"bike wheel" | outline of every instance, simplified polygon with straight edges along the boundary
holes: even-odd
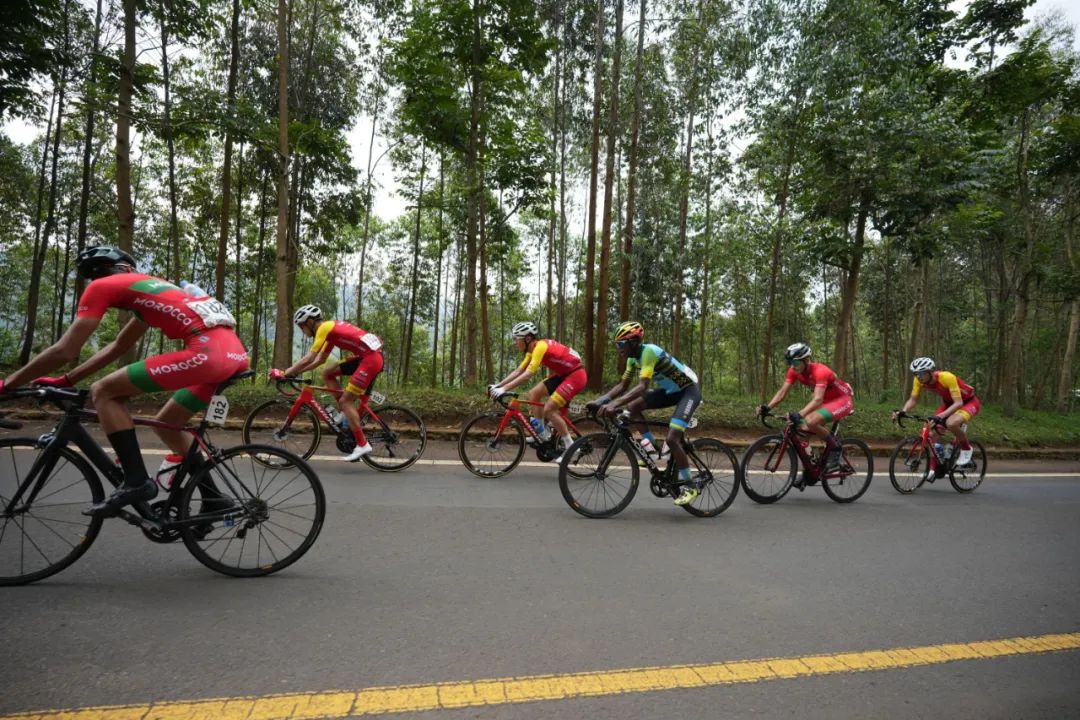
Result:
[[[985,448],[978,441],[969,441],[973,449],[972,460],[964,467],[954,466],[951,470],[949,475],[952,486],[958,493],[969,493],[976,489],[984,479],[987,465]]]
[[[865,442],[855,438],[841,438],[842,455],[839,469],[824,474],[822,478],[822,486],[828,496],[837,503],[849,503],[855,501],[865,493],[871,482],[873,475],[873,457],[870,449]]]
[[[585,415],[570,418],[573,425],[577,430],[577,437],[605,431],[603,425],[597,418]]]
[[[903,494],[910,494],[923,485],[931,471],[929,450],[923,446],[921,437],[907,437],[900,441],[892,452],[889,463],[889,470],[890,480],[895,490]]]
[[[564,499],[573,510],[589,518],[607,518],[619,513],[629,505],[637,490],[639,473],[637,461],[620,436],[609,433],[595,433],[580,437],[564,452],[559,471],[559,484]]]
[[[294,402],[286,399],[274,398],[259,405],[251,411],[245,421],[242,431],[244,444],[261,444],[273,446],[306,459],[311,457],[319,446],[321,435],[321,427],[319,419],[310,405],[303,405],[286,429],[286,424]],[[275,456],[267,456],[267,461],[283,462],[287,460],[287,456]]]
[[[728,508],[736,497],[740,483],[740,470],[735,454],[727,445],[718,440],[710,438],[700,438],[692,442],[693,453],[690,454],[691,470],[694,478],[699,484],[699,496],[682,508],[691,514],[700,517],[714,517]]]
[[[69,566],[85,553],[98,535],[103,518],[83,516],[80,511],[105,497],[96,472],[83,457],[67,447],[49,449],[51,457],[33,478],[28,475],[44,450],[36,440],[28,438],[0,439],[0,586],[28,584],[55,574]],[[18,506],[12,506],[12,501],[19,489],[23,490]]]
[[[761,437],[749,446],[743,457],[741,467],[741,479],[744,491],[754,501],[761,504],[770,504],[782,498],[792,487],[798,466],[798,461],[794,448],[789,445],[782,454],[781,449],[784,444],[784,437],[778,434]]]
[[[516,419],[511,419],[499,435],[498,430],[504,416],[504,413],[483,413],[473,418],[466,424],[458,438],[458,451],[460,459],[467,469],[475,475],[485,478],[493,478],[503,476],[515,468],[520,461],[525,449],[525,431]]]
[[[325,516],[325,496],[317,474],[305,461],[278,448],[265,445],[241,445],[220,452],[182,489],[179,521],[195,521],[181,526],[181,537],[189,552],[200,562],[215,571],[235,577],[249,577],[267,575],[287,567],[308,551],[320,533]],[[222,498],[210,500],[195,497],[196,489],[210,480]]]
[[[413,411],[405,407],[393,405],[387,405],[376,409],[378,420],[369,412],[365,413],[362,426],[366,437],[372,448],[372,452],[360,458],[369,466],[384,472],[394,472],[402,470],[412,465],[421,457],[426,445],[426,428],[421,418]]]

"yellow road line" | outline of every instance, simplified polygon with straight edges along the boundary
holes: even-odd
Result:
[[[357,691],[335,691],[85,708],[0,715],[0,720],[300,720],[413,712],[691,688],[866,671],[876,671],[930,665],[966,660],[978,660],[1080,649],[1080,632],[994,640],[867,651],[662,667],[652,667],[555,675],[491,679],[433,684],[365,688]]]

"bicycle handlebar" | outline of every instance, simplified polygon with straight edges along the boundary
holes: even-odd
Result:
[[[902,428],[904,427],[903,420],[906,418],[912,419],[921,422],[931,422],[935,416],[930,416],[913,414],[902,411],[898,411],[898,414],[896,420],[898,427]],[[935,423],[938,424],[944,425],[944,423]]]

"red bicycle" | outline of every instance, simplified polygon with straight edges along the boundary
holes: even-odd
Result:
[[[849,437],[839,438],[843,454],[838,468],[826,470],[825,453],[809,449],[809,436],[789,421],[781,434],[766,435],[758,439],[747,449],[742,462],[742,481],[745,492],[755,502],[769,504],[778,501],[794,486],[800,490],[820,482],[827,495],[837,503],[850,503],[862,496],[869,487],[873,474],[873,458],[869,447],[861,440]],[[762,424],[772,429],[767,418],[777,416],[770,413],[761,417]],[[796,476],[800,462],[803,472],[797,483]],[[831,431],[836,436],[839,421],[833,423]]]
[[[505,412],[483,412],[468,421],[459,435],[458,444],[459,457],[468,470],[479,477],[490,478],[499,477],[512,471],[519,463],[524,453],[527,435],[532,438],[538,459],[542,462],[549,462],[559,456],[558,439],[553,431],[547,439],[542,439],[521,410],[522,405],[542,407],[544,403],[518,399],[517,393],[506,393],[496,401],[505,408]],[[583,434],[579,427],[584,428],[586,432],[596,432],[603,429],[599,421],[580,413],[577,404],[560,408],[560,415],[576,439]],[[574,420],[570,416],[571,407],[575,414]]]
[[[286,378],[277,382],[278,390],[288,397],[271,399],[254,408],[245,420],[243,434],[245,442],[256,442],[285,448],[305,459],[309,459],[320,445],[323,424],[334,437],[337,450],[350,454],[357,444],[352,432],[339,413],[315,399],[315,391],[322,391],[338,397],[342,391],[318,386],[299,378]],[[362,429],[373,451],[361,458],[365,464],[380,471],[395,472],[409,467],[421,457],[426,445],[426,428],[421,418],[406,406],[384,404],[386,398],[378,392],[370,392],[360,397],[359,411]],[[291,400],[286,386],[300,392]]]
[[[931,483],[947,475],[954,489],[960,493],[972,492],[981,484],[986,472],[986,455],[984,447],[978,441],[969,440],[973,450],[971,461],[963,465],[957,465],[958,455],[950,443],[940,444],[940,436],[934,426],[933,417],[900,413],[897,418],[898,426],[903,427],[902,422],[904,417],[923,422],[924,426],[919,436],[906,437],[898,443],[890,458],[889,474],[893,486],[899,493],[910,494],[927,482]]]

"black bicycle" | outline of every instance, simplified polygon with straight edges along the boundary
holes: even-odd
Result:
[[[809,435],[788,420],[782,433],[763,436],[750,445],[744,455],[741,468],[743,487],[749,497],[757,503],[768,504],[778,501],[794,486],[801,491],[811,485],[820,483],[826,494],[837,503],[850,503],[862,496],[870,485],[873,475],[873,458],[869,447],[861,440],[849,437],[839,438],[842,452],[839,466],[827,470],[825,453],[809,449]],[[779,416],[771,413],[760,416],[762,424],[771,429],[776,429],[768,420]],[[837,421],[832,424],[831,432],[836,435],[841,424]],[[800,465],[803,472],[796,481]]]
[[[166,490],[165,498],[154,502],[139,502],[119,511],[116,516],[140,528],[146,537],[161,544],[182,541],[191,554],[206,566],[225,575],[245,577],[266,575],[287,567],[306,553],[318,537],[325,514],[325,496],[317,474],[301,458],[277,447],[247,444],[220,450],[207,437],[209,422],[205,417],[198,426],[175,427],[149,418],[135,418],[136,425],[181,430],[192,435],[193,443]],[[0,585],[21,585],[43,579],[70,566],[90,548],[101,528],[104,518],[83,516],[80,511],[106,497],[99,474],[114,487],[121,485],[123,473],[82,424],[97,413],[86,409],[88,390],[48,388],[18,389],[0,396],[0,401],[31,398],[59,407],[64,415],[52,430],[36,438],[0,438]],[[234,376],[218,387],[219,395],[227,386],[254,373],[248,371]],[[3,424],[11,429],[20,425],[6,419]]]
[[[680,479],[672,461],[662,470],[632,432],[634,426],[642,425],[667,427],[668,423],[657,421],[635,421],[625,413],[608,422],[606,432],[588,434],[576,440],[564,454],[559,468],[559,482],[563,497],[573,510],[589,518],[604,518],[614,516],[629,505],[637,490],[639,479],[639,465],[647,468],[650,474],[650,489],[657,498],[678,497],[690,482],[697,486],[700,494],[682,509],[697,517],[713,517],[724,511],[734,500],[740,484],[740,470],[735,454],[725,443],[712,438],[700,438],[690,441],[683,434],[682,443],[690,461],[691,478],[688,482]]]

